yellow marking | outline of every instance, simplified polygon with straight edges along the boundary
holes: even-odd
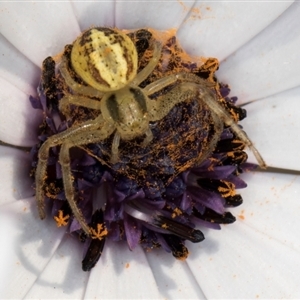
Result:
[[[57,227],[66,226],[68,224],[69,216],[69,215],[64,216],[64,214],[63,210],[59,210],[58,212],[58,216],[55,216],[53,217],[56,222],[57,226]]]
[[[172,218],[176,218],[174,217],[178,216],[182,214],[182,212],[179,208],[175,208],[173,211],[172,216],[171,214]]]
[[[108,232],[105,226],[103,225],[105,224],[98,223],[97,226],[97,230],[96,230],[92,228],[90,228],[91,236],[92,239],[97,239],[101,240],[107,236]]]
[[[222,196],[226,198],[227,197],[236,195],[235,186],[233,183],[227,182],[222,180],[220,181],[226,185],[226,187],[219,186],[218,189],[218,190],[222,195]]]

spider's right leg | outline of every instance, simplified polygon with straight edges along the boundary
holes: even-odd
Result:
[[[149,115],[151,121],[157,121],[163,119],[170,111],[175,105],[192,99],[197,99],[200,95],[199,90],[200,86],[196,84],[184,82],[180,83],[171,90],[164,95],[155,100],[148,100]],[[216,145],[219,140],[223,130],[223,120],[219,118],[217,114],[212,110],[211,115],[213,123],[214,128],[214,132],[211,137],[206,149],[204,149],[199,158],[198,163],[200,163],[207,158],[210,153],[215,149]],[[199,100],[200,109],[202,108],[207,109],[207,104],[200,96]],[[213,97],[215,96],[211,95],[212,99]]]
[[[235,122],[230,115],[218,102],[215,96],[211,90],[214,84],[208,82],[193,74],[183,72],[183,73],[174,74],[160,79],[146,86],[143,90],[147,96],[152,94],[171,84],[175,84],[178,80],[180,83],[167,94],[155,101],[148,100],[147,103],[151,121],[159,120],[166,116],[171,109],[178,103],[182,102],[192,97],[196,97],[197,93],[200,97],[202,102],[206,104],[212,112],[219,117],[223,121],[225,125],[230,126],[232,130],[238,137],[241,140],[248,146],[255,156],[261,168],[266,168],[266,164],[258,150],[254,146],[252,142],[245,133]]]

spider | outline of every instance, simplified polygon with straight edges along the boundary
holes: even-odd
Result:
[[[201,156],[202,161],[213,151],[225,126],[229,126],[239,139],[243,141],[253,152],[261,167],[265,167],[265,163],[261,156],[245,133],[235,122],[230,115],[218,102],[212,84],[191,73],[181,72],[163,77],[141,88],[139,86],[153,71],[157,65],[161,56],[162,44],[158,41],[154,40],[151,45],[153,54],[147,65],[138,73],[138,58],[137,51],[133,42],[122,30],[98,27],[90,29],[82,33],[69,48],[70,56],[64,54],[58,66],[60,72],[68,89],[59,103],[59,110],[67,117],[70,113],[70,105],[80,106],[97,111],[97,116],[93,119],[77,123],[64,131],[50,137],[42,144],[38,154],[38,163],[35,176],[36,184],[36,196],[40,218],[45,219],[44,194],[43,190],[47,176],[47,166],[50,148],[60,145],[59,160],[62,170],[62,176],[65,195],[73,214],[86,234],[93,237],[92,229],[87,223],[76,203],[70,163],[70,149],[102,141],[113,135],[110,160],[112,164],[119,161],[119,144],[121,139],[130,141],[138,137],[144,138],[139,147],[145,147],[151,144],[153,136],[149,123],[163,119],[175,105],[191,99],[198,99],[210,113],[214,129],[214,133],[206,150]],[[167,93],[155,99],[151,99],[148,97],[170,86],[173,86]]]

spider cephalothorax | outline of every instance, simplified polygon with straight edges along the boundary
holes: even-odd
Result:
[[[82,107],[95,111],[94,118],[74,123],[67,129],[48,138],[41,147],[38,154],[38,163],[36,171],[36,195],[38,203],[40,217],[45,219],[44,204],[44,186],[47,175],[47,164],[50,148],[60,146],[59,162],[61,166],[63,183],[65,195],[74,216],[85,233],[95,238],[99,238],[88,225],[76,203],[70,163],[70,148],[75,147],[83,147],[87,145],[100,143],[112,136],[111,149],[107,162],[108,166],[118,163],[120,159],[119,145],[121,141],[139,143],[138,148],[151,148],[151,144],[154,138],[151,124],[163,120],[175,106],[195,100],[198,104],[197,109],[208,113],[206,121],[205,130],[211,129],[205,145],[193,160],[194,165],[204,160],[214,150],[223,130],[223,126],[228,126],[237,137],[252,149],[260,165],[264,167],[264,162],[260,155],[246,135],[234,121],[229,113],[218,101],[213,84],[191,73],[180,71],[157,79],[141,88],[141,84],[148,78],[156,67],[161,57],[162,44],[158,41],[152,39],[151,48],[152,56],[145,67],[138,72],[138,56],[136,48],[131,39],[122,31],[116,29],[102,28],[94,28],[86,31],[71,45],[67,46],[58,68],[64,82],[64,94],[59,103],[59,111],[68,118],[72,115],[72,107]],[[184,171],[184,167],[177,169]],[[150,98],[158,93],[157,97]]]

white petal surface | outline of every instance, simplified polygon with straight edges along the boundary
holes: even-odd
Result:
[[[300,252],[300,241],[299,236],[300,220],[299,216],[300,212],[300,204],[298,199],[300,198],[300,176],[294,175],[270,174],[255,172],[257,173],[250,173],[244,176],[249,184],[247,188],[241,192],[244,202],[242,206],[232,209],[231,210],[238,219],[248,226],[265,234],[290,248]]]
[[[226,59],[221,65],[217,75],[219,80],[231,85],[233,95],[237,95],[241,101],[245,102],[265,97],[300,85],[300,78],[299,74],[300,64],[299,54],[300,48],[300,37],[298,29],[300,26],[300,2],[297,1],[291,6],[277,19],[273,23],[235,53]]]
[[[146,258],[145,254],[140,247],[135,248],[134,252],[130,251],[125,243],[115,243],[108,241],[105,246],[105,250],[102,255],[100,260],[94,269],[92,269],[86,290],[85,299],[163,299],[161,295],[159,294],[156,283]]]
[[[187,262],[208,299],[220,298],[231,299],[251,299],[255,298],[266,299],[295,299],[300,297],[300,293],[298,276],[300,265],[299,240],[298,236],[299,228],[299,222],[298,218],[300,211],[299,200],[299,177],[278,174],[272,177],[268,174],[253,174],[254,183],[249,182],[250,187],[244,197],[246,209],[242,212],[240,207],[241,215],[234,225],[223,226],[221,231],[209,231],[206,235],[206,240],[200,244],[192,244],[189,248],[192,253]]]
[[[0,73],[0,77],[8,81],[16,87],[22,91],[27,94],[36,95],[36,87],[38,83],[40,75],[40,72],[37,66],[15,48],[4,36],[0,35]]]
[[[275,19],[288,7],[293,3],[285,1],[279,2],[264,2],[266,1],[256,2],[224,1],[208,2],[198,1],[197,3],[189,13],[186,19],[178,31],[178,37],[184,49],[189,53],[193,55],[215,57],[221,61],[231,54],[262,30]]]
[[[92,26],[114,27],[115,9],[115,4],[114,0],[102,2],[94,1],[96,2],[76,2],[78,1],[72,3],[74,10],[75,15],[79,23],[81,31],[85,30]]]
[[[43,221],[38,219],[35,198],[16,201],[0,207],[0,219],[9,217],[9,224],[4,227],[0,227],[0,237],[9,227],[10,245],[3,244],[2,246],[9,246],[10,255],[7,258],[8,262],[6,263],[9,267],[5,269],[0,268],[0,281],[3,285],[3,289],[0,293],[2,299],[23,298],[31,287],[54,253],[64,233],[64,228],[58,229],[50,217]]]
[[[23,92],[7,81],[1,78],[0,79],[0,88],[1,86],[0,101],[1,106],[0,113],[0,118],[1,122],[0,127],[0,140],[14,145],[25,146],[31,146],[37,142],[37,130],[40,123],[41,125],[42,115],[41,110],[32,109],[29,99],[29,95]]]
[[[26,152],[20,150],[14,149],[8,147],[0,146],[0,168],[2,176],[0,182],[0,189],[1,193],[0,202],[0,206],[4,204],[9,202],[13,202],[16,200],[23,199],[33,195],[34,191],[31,187],[32,183],[32,180],[29,176],[30,167],[31,163],[29,153],[24,153]]]
[[[177,29],[181,24],[189,11],[193,5],[194,1],[147,1],[116,1],[116,6],[115,23],[118,28],[130,29],[134,29],[147,27],[151,27],[155,29],[165,30],[173,28]]]
[[[45,298],[45,295],[51,295],[51,299],[82,299],[84,295],[84,291],[90,274],[81,270],[82,248],[79,241],[73,237],[66,235],[49,262],[32,287],[26,295],[26,299],[41,299]]]
[[[13,201],[26,195],[28,181],[20,182],[28,161],[10,150],[13,157],[9,159],[1,146],[0,151],[0,169],[10,173],[0,183],[0,195],[7,204],[0,206],[0,235],[7,246],[0,251],[0,294],[2,298],[43,298],[150,299],[192,298],[196,299],[215,298],[285,298],[300,297],[297,279],[300,265],[298,230],[299,226],[299,177],[285,175],[247,174],[249,187],[243,194],[245,202],[244,207],[233,209],[239,217],[235,225],[223,227],[222,231],[204,230],[207,239],[199,245],[188,243],[191,255],[187,262],[176,262],[171,255],[160,251],[147,253],[138,248],[132,253],[124,243],[107,243],[103,255],[95,268],[89,273],[81,272],[82,249],[76,240],[64,234],[64,229],[58,229],[50,216],[44,222],[38,219],[34,199]],[[177,28],[183,23],[178,35],[185,49],[195,54],[205,53],[223,59],[252,38],[291,4],[290,2],[273,3],[261,3],[201,2],[193,7],[194,1],[134,2],[130,1],[86,2],[46,2],[0,3],[0,30],[4,37],[0,38],[0,51],[6,55],[0,62],[0,104],[0,140],[21,145],[32,145],[36,140],[36,129],[39,122],[38,111],[31,109],[27,94],[34,92],[39,74],[35,71],[45,57],[61,52],[65,44],[72,42],[82,30],[93,25],[127,28],[150,27],[161,29]],[[297,32],[300,9],[298,4],[289,9],[268,28],[259,34],[220,65],[219,77],[231,85],[234,93],[243,101],[264,97],[300,84],[298,54],[300,40]],[[247,106],[249,117],[242,123],[269,165],[299,170],[299,145],[294,141],[299,128],[299,122],[296,116],[298,88],[275,97],[271,97]],[[192,39],[189,34],[196,32],[204,39]],[[24,52],[24,57],[18,57],[20,52]]]
[[[195,278],[188,265],[185,260],[182,262],[177,260],[173,257],[171,253],[167,253],[162,249],[158,250],[154,250],[147,253],[147,257],[151,268],[155,278],[160,292],[162,296],[166,299],[206,299],[201,288]]]
[[[12,2],[5,2],[0,3],[0,23],[1,33],[20,51],[38,66],[41,66],[42,61],[48,56],[57,54],[63,51],[63,47],[68,43],[72,43],[80,33],[79,25],[74,15],[72,7],[69,2],[52,2],[45,1],[41,2],[22,2],[16,4]]]
[[[300,131],[299,105],[300,93],[300,87],[294,89],[248,104],[245,108],[247,109],[248,117],[241,122],[245,130],[263,156],[268,166],[277,167],[300,171],[300,140],[297,138]]]

